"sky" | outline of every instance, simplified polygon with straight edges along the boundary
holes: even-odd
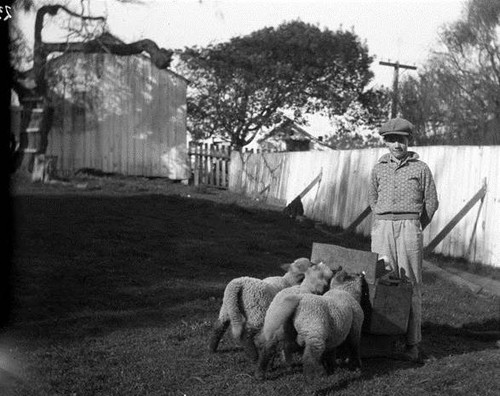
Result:
[[[432,48],[437,48],[438,31],[444,24],[458,20],[465,0],[254,0],[142,0],[142,4],[121,4],[114,0],[90,0],[90,12],[94,15],[107,15],[109,30],[127,43],[144,38],[152,39],[161,47],[177,49],[195,45],[204,46],[208,44],[226,41],[235,36],[245,35],[262,28],[297,19],[333,30],[340,28],[354,31],[367,45],[370,55],[375,58],[371,68],[375,75],[372,85],[392,86],[394,67],[380,65],[379,61],[389,61],[418,67],[424,62]],[[33,36],[33,18],[27,18],[23,25],[29,37]],[[57,38],[56,30],[49,26],[45,29],[44,40]],[[401,69],[401,77],[406,73],[417,73],[409,70]]]
[[[375,86],[393,87],[394,67],[379,65],[380,61],[398,62],[403,65],[417,66],[417,70],[400,69],[400,80],[407,73],[417,73],[419,67],[424,63],[432,49],[438,48],[438,31],[444,24],[454,22],[460,17],[465,0],[203,0],[139,0],[140,4],[120,3],[115,0],[84,0],[85,4],[90,4],[90,14],[96,16],[106,15],[109,31],[127,43],[146,38],[153,40],[162,48],[179,49],[196,45],[203,46],[213,43],[228,41],[232,37],[245,35],[259,29],[298,19],[334,31],[340,28],[354,31],[367,46],[370,55],[375,58],[371,66],[374,77],[368,88]],[[326,134],[331,128],[329,120],[322,117],[310,117],[308,131],[316,135]],[[49,20],[43,32],[43,41],[64,41],[64,38]],[[27,37],[33,37],[34,15],[24,15],[19,19]],[[77,6],[72,9],[80,11],[81,0],[70,0]]]
[[[394,68],[380,65],[379,61],[398,61],[402,64],[417,65],[425,61],[431,47],[436,47],[438,29],[444,24],[459,19],[464,0],[294,0],[290,1],[278,0],[203,0],[200,4],[199,0],[168,0],[154,2],[147,7],[130,6],[127,16],[113,17],[109,19],[110,26],[115,27],[117,33],[126,35],[129,28],[126,21],[143,21],[138,30],[134,32],[136,38],[149,36],[156,39],[161,46],[173,48],[195,45],[205,45],[212,42],[225,41],[234,36],[243,35],[267,26],[276,26],[283,22],[299,19],[335,31],[340,27],[354,31],[367,44],[370,55],[375,56],[372,69],[375,74],[375,84],[392,86]]]

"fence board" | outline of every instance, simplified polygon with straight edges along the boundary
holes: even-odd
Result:
[[[229,186],[229,190],[251,196],[259,195],[267,185],[265,192],[266,198],[274,201],[285,200],[290,203],[323,168],[323,177],[316,190],[310,192],[303,200],[305,215],[315,220],[345,228],[352,224],[368,205],[368,186],[371,170],[377,159],[387,151],[384,147],[370,149],[323,152],[317,151],[267,154],[232,153]],[[500,194],[500,146],[433,146],[411,148],[428,164],[433,173],[437,188],[440,205],[431,223],[424,231],[424,246],[428,244],[450,221],[482,186],[483,178],[487,178],[488,188],[482,207],[478,204],[471,209],[436,247],[433,252],[454,257],[460,257],[494,266],[500,266]],[[368,215],[356,228],[356,232],[367,237],[370,233],[372,215]],[[276,167],[274,173],[269,170],[269,164]]]

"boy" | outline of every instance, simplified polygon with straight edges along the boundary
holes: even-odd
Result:
[[[388,261],[391,268],[400,275],[404,273],[409,278],[413,288],[413,293],[406,339],[405,357],[413,361],[420,361],[419,344],[421,340],[421,296],[423,245],[422,231],[430,222],[438,206],[438,202],[435,184],[429,167],[418,159],[418,154],[407,150],[413,136],[414,126],[407,120],[400,118],[394,118],[385,123],[379,132],[390,152],[381,157],[372,170],[369,192],[370,205],[373,213],[372,233],[372,250]]]

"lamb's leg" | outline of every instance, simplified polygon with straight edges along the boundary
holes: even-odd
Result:
[[[302,359],[303,363],[303,372],[307,381],[311,381],[317,376],[324,375],[325,373],[324,367],[322,366],[321,361],[325,348],[324,342],[312,343],[310,342],[306,344],[304,352]]]
[[[225,321],[217,320],[214,324],[213,326],[211,335],[209,343],[209,351],[212,352],[216,352],[218,346],[224,334],[230,323],[229,319]]]
[[[293,358],[293,354],[296,350],[294,343],[293,343],[289,341],[284,341],[283,344],[283,357],[285,362],[287,366],[291,367],[292,366]]]
[[[276,353],[277,344],[271,341],[264,344],[260,350],[257,365],[255,372],[255,377],[260,380],[265,379],[265,374],[271,361]]]
[[[301,347],[297,344],[296,340],[297,336],[297,332],[295,329],[291,320],[290,320],[285,323],[284,328],[284,333],[285,335],[283,341],[283,357],[285,362],[287,366],[291,367],[293,360],[293,353],[302,351]]]
[[[360,346],[361,331],[354,330],[350,333],[347,339],[347,341],[349,348],[349,362],[348,366],[350,370],[361,369],[362,365],[361,361]]]
[[[331,350],[326,350],[323,354],[322,359],[322,363],[325,370],[328,375],[332,374],[334,372],[336,365],[336,350],[335,348]]]
[[[257,361],[258,357],[258,352],[257,348],[255,344],[255,338],[257,335],[257,331],[253,330],[248,330],[247,328],[242,336],[242,340],[241,341],[244,348],[248,356],[253,362]]]

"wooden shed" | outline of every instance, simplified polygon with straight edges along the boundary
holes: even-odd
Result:
[[[54,123],[49,133],[46,154],[57,158],[57,171],[63,174],[70,174],[82,168],[89,168],[112,173],[152,177],[167,177],[174,180],[188,179],[189,175],[186,134],[186,100],[187,80],[174,72],[157,68],[146,55],[118,56],[105,53],[93,54],[67,53],[49,61],[47,71],[51,98],[54,104]]]

